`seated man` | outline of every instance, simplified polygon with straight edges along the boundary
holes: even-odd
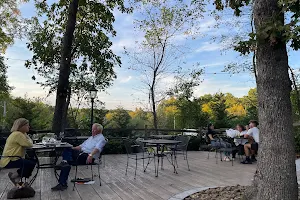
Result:
[[[106,143],[106,141],[102,133],[103,129],[102,125],[95,123],[92,127],[92,136],[88,138],[85,142],[78,146],[67,149],[65,149],[62,155],[63,158],[62,163],[56,166],[56,169],[61,169],[59,180],[58,179],[59,184],[51,189],[54,191],[61,191],[67,189],[67,181],[71,168],[70,164],[75,164],[79,165],[92,164],[94,161],[94,159],[98,158],[104,147]],[[82,151],[84,153],[78,158],[78,162],[76,163],[77,158]]]
[[[249,139],[249,143],[248,143],[244,145],[244,149],[246,157],[246,159],[242,162],[240,163],[245,164],[251,164],[256,161],[255,154],[258,150],[259,138],[259,129],[257,128],[258,124],[258,122],[254,120],[251,120],[249,125],[250,129],[248,130],[247,134],[244,135],[244,137]],[[251,158],[250,160],[250,156],[251,154]]]

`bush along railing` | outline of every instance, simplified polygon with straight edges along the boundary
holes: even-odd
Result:
[[[126,138],[136,139],[137,138],[149,138],[153,135],[155,135],[155,129],[148,129],[146,126],[145,129],[111,129],[105,128],[103,132],[104,136],[108,139],[108,143],[105,148],[105,154],[121,154],[126,153],[123,143],[123,139]],[[158,129],[159,135],[174,135],[174,136],[178,135],[193,134],[197,136],[191,136],[190,135],[191,139],[189,143],[188,150],[196,151],[199,150],[199,146],[205,142],[204,136],[206,131],[200,128],[198,129],[181,130],[163,129]],[[64,133],[65,138],[62,140],[69,143],[75,146],[82,144],[82,142],[88,138],[91,134],[90,130],[82,129],[77,129],[67,128]],[[39,138],[37,140],[41,141],[44,136],[51,132],[51,130],[32,130],[27,134],[34,135],[35,133],[35,138]],[[2,133],[0,136],[0,143],[4,146],[6,138],[8,137],[9,133]]]

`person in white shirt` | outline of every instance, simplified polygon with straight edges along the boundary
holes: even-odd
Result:
[[[256,161],[255,154],[258,150],[259,138],[259,129],[257,128],[258,124],[258,122],[254,120],[251,120],[249,125],[250,129],[248,130],[247,134],[244,135],[244,138],[248,138],[249,142],[250,143],[245,144],[244,147],[246,158],[242,163],[243,164],[251,164]],[[251,159],[250,157],[251,154]]]
[[[103,127],[101,124],[94,123],[92,127],[92,136],[90,137],[84,142],[80,145],[76,147],[65,149],[62,155],[63,158],[62,163],[54,167],[58,170],[61,170],[60,176],[58,180],[59,184],[51,189],[54,191],[61,191],[67,189],[67,181],[71,168],[70,164],[75,164],[79,165],[88,164],[92,164],[100,155],[106,143],[105,137],[102,135]],[[80,156],[78,154],[82,153]]]

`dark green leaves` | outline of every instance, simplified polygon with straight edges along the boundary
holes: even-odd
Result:
[[[117,0],[101,3],[98,1],[80,0],[79,5],[72,49],[72,62],[69,82],[73,93],[88,90],[91,84],[95,83],[98,90],[103,90],[112,84],[112,80],[116,78],[113,68],[121,65],[121,61],[119,57],[113,53],[111,49],[112,43],[109,39],[108,35],[115,36],[116,32],[113,27],[114,20],[113,11],[117,6],[122,12],[130,12],[130,10],[123,5],[123,0]],[[40,84],[45,87],[50,87],[50,92],[55,91],[57,82],[61,52],[61,46],[62,38],[64,33],[67,16],[67,11],[70,0],[61,0],[50,5],[45,1],[40,1],[36,0],[35,3],[39,16],[33,18],[29,21],[30,27],[28,49],[32,51],[33,55],[32,59],[26,62],[26,67],[35,69],[39,75],[45,79],[43,82],[39,81]],[[41,16],[46,16],[46,20],[42,20]]]

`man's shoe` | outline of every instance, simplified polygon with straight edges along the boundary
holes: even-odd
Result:
[[[56,186],[51,188],[52,191],[62,191],[68,188],[68,186],[67,185],[63,185],[59,184]]]
[[[55,171],[56,170],[60,170],[65,167],[69,167],[70,165],[66,162],[62,162],[58,165],[54,166]]]
[[[243,161],[242,160],[241,164],[252,164],[251,160],[247,160],[247,159]]]
[[[256,157],[252,158],[251,159],[252,162],[256,162],[258,160],[255,158]]]

